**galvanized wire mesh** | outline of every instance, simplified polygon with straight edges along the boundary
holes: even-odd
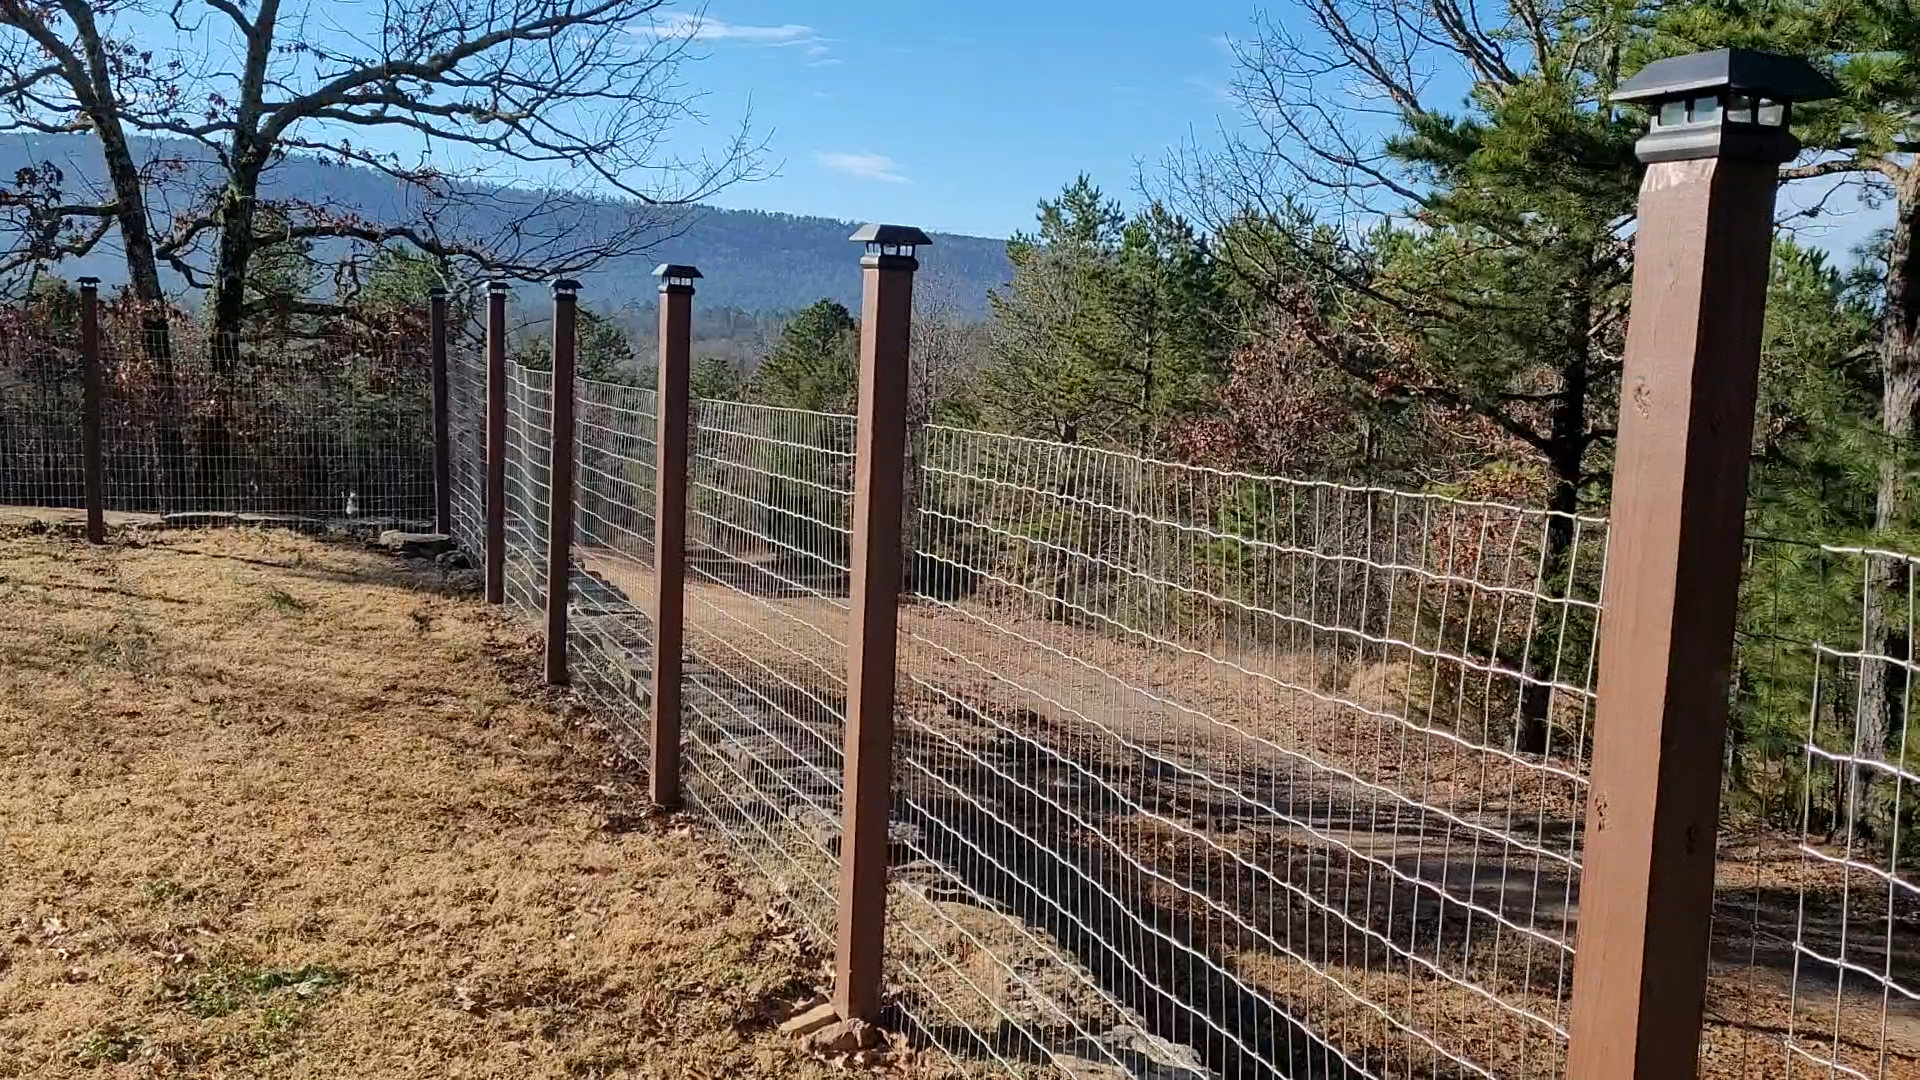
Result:
[[[1816,642],[1806,724],[1798,899],[1786,1044],[1788,1074],[1873,1078],[1920,1076],[1920,839],[1914,832],[1920,812],[1920,739],[1914,738],[1911,710],[1915,666],[1915,581],[1920,556],[1861,548],[1827,547],[1839,580],[1852,584],[1855,616],[1852,636]]]
[[[552,373],[534,370],[508,360],[506,390],[507,416],[506,433],[504,595],[507,603],[528,614],[543,612],[546,604],[548,514],[550,501],[551,397]]]
[[[934,427],[923,448],[911,609],[903,613],[897,808],[905,864],[896,868],[895,955],[902,1013],[921,1036],[960,1057],[1065,1068],[1186,1068],[1236,1076],[1551,1076],[1563,1071],[1604,523],[1477,502],[1209,471],[1064,445]]]
[[[420,525],[432,519],[431,437],[424,335],[404,330],[383,334],[347,326],[309,336],[253,337],[216,349],[196,322],[176,315],[163,318],[164,334],[136,312],[109,312],[102,325],[102,435],[106,509],[147,514],[264,515],[335,526]],[[13,318],[0,316],[0,503],[73,507],[83,505],[82,370],[77,321]]]
[[[479,349],[465,343],[451,343],[448,351],[449,505],[453,538],[474,565],[478,566],[484,542],[486,447],[486,378],[484,357]]]
[[[1920,969],[1920,907],[1914,900],[1911,849],[1913,785],[1886,771],[1913,773],[1905,755],[1910,604],[1907,593],[1910,557],[1771,537],[1748,539],[1729,726],[1707,1012],[1699,1065],[1702,1077],[1820,1076],[1920,1077],[1920,1003],[1911,998],[1917,980],[1899,974]],[[1876,798],[1856,809],[1842,797],[1862,775]],[[1879,980],[1849,969],[1875,948]],[[1870,883],[1847,851],[1863,852],[1881,876]],[[1853,761],[1856,738],[1882,748]]]
[[[852,418],[720,401],[699,401],[695,405],[689,459],[687,570],[684,768],[688,801],[720,823],[769,879],[781,885],[801,920],[822,940],[832,940],[845,726],[848,532],[851,508]]]
[[[653,631],[651,613],[654,572],[654,519],[657,401],[653,390],[584,380],[577,382],[574,572],[568,648],[571,685],[610,719],[636,757],[645,761],[648,752]]]

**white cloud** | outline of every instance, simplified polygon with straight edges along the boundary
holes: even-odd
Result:
[[[829,58],[811,61],[808,66],[817,68],[842,65],[844,61],[837,58]]]
[[[894,183],[909,183],[909,179],[898,171],[898,163],[886,155],[865,153],[818,151],[814,156],[817,163],[824,168],[865,179]]]
[[[819,39],[813,27],[797,24],[762,26],[729,23],[713,17],[677,14],[658,21],[650,28],[650,32],[658,37],[710,41],[730,40],[744,43],[777,47],[808,43]]]
[[[815,41],[807,44],[806,50],[806,55],[810,57],[818,57],[826,55],[830,50],[828,46],[822,43]]]

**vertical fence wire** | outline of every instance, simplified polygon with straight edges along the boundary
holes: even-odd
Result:
[[[449,341],[448,358],[449,470],[451,522],[455,541],[474,566],[480,565],[484,539],[485,503],[485,357],[480,345],[463,337]]]
[[[1241,1076],[1557,1076],[1564,1065],[1604,522],[1430,496],[1220,473],[1064,445],[936,427],[927,431],[909,609],[903,614],[898,816],[906,864],[896,869],[897,978],[912,1027],[956,1055],[1061,1067],[1141,1065]]]
[[[330,527],[418,527],[433,517],[426,354],[418,333],[335,328],[308,334],[245,339],[231,347],[215,347],[196,323],[181,317],[141,318],[138,312],[108,311],[102,325],[102,434],[106,509],[140,514],[197,515],[210,522],[233,515],[259,515]],[[85,498],[80,444],[82,377],[76,329],[58,320],[14,318],[0,318],[0,503],[74,507]]]
[[[1915,573],[1920,557],[1882,550],[1829,546],[1822,553],[1834,563],[1833,579],[1852,592],[1851,634],[1815,642],[1803,743],[1798,881],[1791,973],[1792,1002],[1786,1017],[1786,1075],[1857,1077],[1863,1080],[1920,1076],[1920,838],[1912,834],[1920,806],[1920,749],[1910,712],[1914,677]]]
[[[507,400],[504,581],[506,601],[524,615],[543,612],[546,594],[547,520],[550,493],[549,480],[551,437],[551,372],[531,370],[509,358],[507,366]]]
[[[846,638],[853,418],[721,401],[696,401],[689,451],[686,653],[690,659],[683,675],[686,796],[690,805],[711,816],[790,899],[798,918],[822,941],[832,940],[840,822],[846,699]]]
[[[636,761],[647,761],[649,750],[649,681],[654,637],[651,618],[655,536],[654,530],[656,394],[651,390],[581,379],[576,388],[576,486],[574,561],[568,649],[572,685],[607,717]]]

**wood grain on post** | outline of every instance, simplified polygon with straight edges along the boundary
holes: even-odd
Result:
[[[103,375],[99,327],[98,278],[84,277],[79,280],[81,303],[81,348],[83,367],[83,458],[86,528],[89,543],[100,544],[105,542],[104,507],[105,488],[103,440]]]
[[[842,1018],[870,1018],[879,1010],[883,972],[896,669],[897,606],[902,577],[902,513],[909,353],[915,245],[929,243],[923,233],[906,227],[869,225],[854,233],[853,240],[866,242],[861,329],[851,548],[851,604],[840,870],[833,1006]]]
[[[1740,57],[1724,52],[1651,64],[1616,94],[1679,122],[1657,125],[1637,148],[1649,167],[1640,191],[1631,311],[1623,373],[1599,651],[1598,692],[1579,908],[1569,1052],[1569,1080],[1689,1080],[1696,1075],[1708,971],[1720,788],[1750,450],[1779,162],[1793,157],[1792,138],[1778,125],[1723,123],[1713,96],[1721,89],[1779,99],[1761,87],[1741,84]],[[1685,67],[1717,62],[1727,82],[1718,89]],[[1684,107],[1660,112],[1661,94],[1679,93]]]
[[[553,283],[553,329],[550,404],[549,485],[547,532],[547,565],[545,599],[545,682],[560,687],[568,683],[567,658],[568,611],[571,589],[571,544],[574,525],[575,405],[576,334],[578,282],[562,278]]]
[[[495,281],[489,284],[487,314],[486,438],[485,506],[483,572],[485,602],[496,605],[504,603],[505,521],[506,363],[506,316],[507,284]]]
[[[448,395],[447,348],[447,294],[445,288],[435,287],[429,291],[430,377],[434,502],[434,530],[443,535],[451,534],[450,451],[450,425]]]
[[[701,274],[693,267],[668,263],[659,267],[659,360],[656,399],[656,437],[653,636],[654,654],[650,682],[650,796],[656,807],[677,808],[681,798],[682,669],[690,395],[690,336],[693,283]]]

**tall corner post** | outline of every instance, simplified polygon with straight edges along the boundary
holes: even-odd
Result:
[[[904,226],[866,225],[850,238],[865,244],[851,547],[851,590],[842,827],[833,1006],[841,1018],[870,1018],[880,1009],[884,956],[897,648],[897,608],[902,576],[902,508],[913,278],[918,266],[914,249],[930,242],[919,230]]]
[[[653,621],[654,659],[650,676],[650,798],[658,808],[676,808],[681,802],[682,661],[684,646],[684,597],[690,410],[690,354],[692,302],[700,272],[691,265],[663,264],[655,272],[659,279],[659,349],[657,383]]]
[[[1720,789],[1748,470],[1779,165],[1798,151],[1785,125],[1788,102],[1815,96],[1824,80],[1798,62],[1737,49],[1650,63],[1615,95],[1649,108],[1655,123],[1636,149],[1648,167],[1640,192],[1631,310],[1624,363],[1599,656],[1598,696],[1587,812],[1570,1029],[1568,1080],[1691,1080],[1696,1074],[1707,984]]]
[[[429,291],[428,317],[431,409],[434,531],[445,536],[451,533],[450,446],[450,425],[448,395],[447,312],[447,290],[436,286]]]
[[[545,682],[552,687],[567,685],[568,612],[571,593],[571,549],[574,526],[576,339],[578,282],[561,278],[553,283],[553,334],[551,360],[549,479],[545,605]]]
[[[485,517],[483,535],[483,577],[485,602],[500,606],[504,601],[506,433],[507,420],[506,309],[508,286],[504,281],[489,282],[487,298],[486,350],[487,356],[485,424],[486,428]]]
[[[81,348],[83,367],[83,458],[86,537],[91,544],[105,543],[104,501],[105,493],[103,438],[104,379],[100,337],[98,293],[99,278],[82,276],[79,281],[81,304]]]

